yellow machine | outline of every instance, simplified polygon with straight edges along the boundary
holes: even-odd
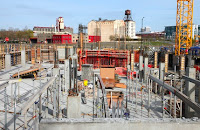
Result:
[[[194,0],[177,0],[177,8],[176,25],[176,31],[175,48],[175,55],[188,54],[188,48],[189,50],[191,46],[192,48],[192,38],[193,20],[193,8]]]

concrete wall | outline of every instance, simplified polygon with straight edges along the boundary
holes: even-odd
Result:
[[[123,119],[95,119],[93,122],[92,119],[63,119],[60,121],[59,122],[54,119],[42,119],[41,123],[39,125],[40,130],[87,130],[199,130],[200,126],[200,122],[198,121],[194,121],[192,122],[184,120],[178,120],[180,119],[174,120],[168,119],[165,121],[164,121],[161,119],[152,119],[140,120],[131,120],[127,121]]]

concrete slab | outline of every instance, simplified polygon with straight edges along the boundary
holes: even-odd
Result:
[[[68,96],[67,99],[67,117],[70,118],[81,118],[81,112],[80,107],[81,103],[81,99],[80,95],[78,96]]]
[[[139,130],[158,130],[156,129],[163,130],[173,130],[171,129],[178,130],[186,130],[190,129],[195,130],[199,130],[200,125],[200,121],[199,120],[195,122],[191,122],[184,120],[177,120],[169,119],[165,120],[159,119],[145,119],[141,120],[133,119],[129,120],[121,119],[116,119],[112,118],[114,119],[68,119],[63,119],[60,121],[58,121],[54,119],[43,119],[39,125],[39,128],[42,130],[56,130],[54,129],[61,130],[107,130],[111,129],[118,130],[134,130],[132,129]]]

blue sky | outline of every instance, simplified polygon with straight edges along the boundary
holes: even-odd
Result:
[[[129,8],[132,12],[132,17],[135,22],[136,20],[136,29],[138,32],[141,27],[141,21],[142,17],[145,17],[144,22],[144,26],[150,26],[153,31],[160,31],[164,30],[164,26],[172,25],[176,25],[176,11],[177,5],[176,0],[2,0],[0,8],[0,29],[7,29],[10,27],[22,29],[26,26],[31,29],[35,26],[51,26],[52,24],[56,25],[56,18],[60,16],[64,17],[66,27],[67,26],[74,27],[74,32],[77,32],[79,23],[86,25],[90,20],[97,19],[100,17],[103,19],[124,19],[124,11]],[[200,24],[200,0],[195,0],[194,9],[194,24]]]

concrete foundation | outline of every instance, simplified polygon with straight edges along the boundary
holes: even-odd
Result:
[[[194,103],[195,101],[195,84],[190,82],[186,80],[186,84],[185,93]],[[194,117],[195,112],[193,112],[195,111],[186,104],[185,105],[185,117],[187,118]],[[187,67],[186,70],[186,76],[187,76],[191,78],[196,79],[196,68],[191,68]]]
[[[11,69],[11,55],[10,54],[6,54],[5,57],[5,70],[7,71]]]
[[[81,97],[79,96],[68,96],[67,99],[67,117],[70,118],[81,118],[81,110],[80,112],[81,106],[80,108],[81,102]]]
[[[199,121],[195,122],[185,121],[177,119],[176,120],[170,119],[160,120],[162,119],[136,120],[112,119],[93,119],[95,120],[89,119],[61,119],[63,120],[58,122],[56,119],[43,119],[39,125],[40,130],[87,130],[191,130],[199,130],[200,126],[200,122]]]

